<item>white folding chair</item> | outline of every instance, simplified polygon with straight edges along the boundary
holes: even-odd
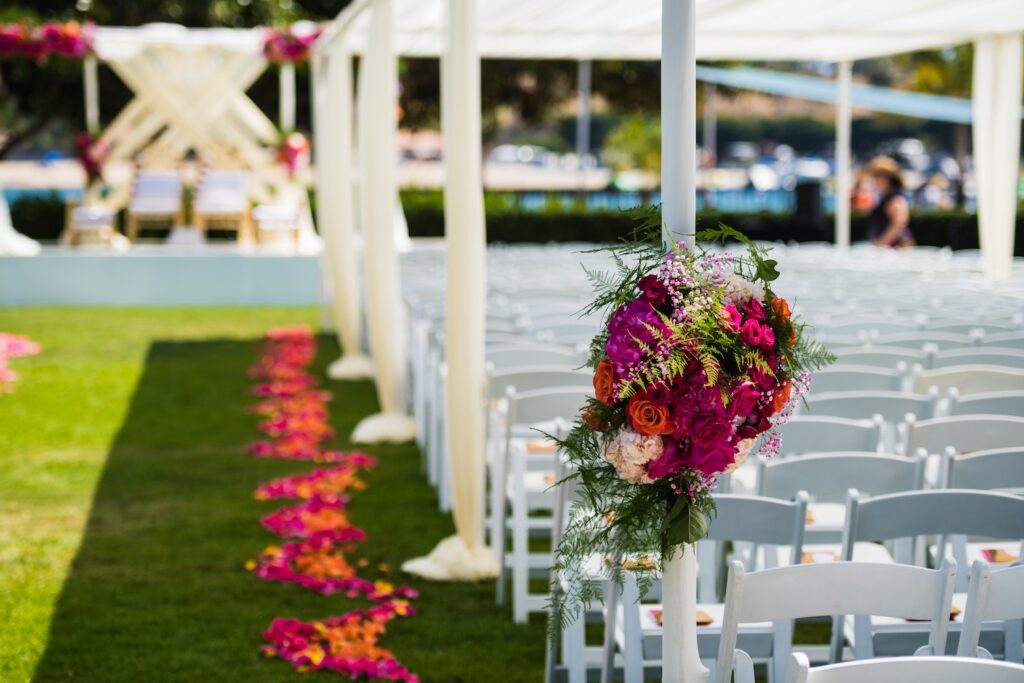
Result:
[[[578,368],[584,361],[580,354],[566,348],[535,344],[518,346],[495,346],[487,348],[485,352],[485,358],[488,364],[496,370],[525,366],[543,365],[552,366],[562,365],[568,368]]]
[[[987,334],[982,341],[984,346],[993,346],[1024,349],[1024,331],[1014,331],[1011,332]]]
[[[946,559],[938,570],[903,565],[860,562],[836,562],[795,565],[746,574],[741,563],[732,562],[730,569],[715,681],[719,683],[730,683],[736,662],[736,682],[754,682],[751,658],[737,648],[737,631],[740,624],[848,614],[916,619],[929,622],[929,644],[921,650],[927,654],[944,651],[955,569],[955,563]]]
[[[948,449],[944,454],[944,484],[946,488],[1024,491],[1024,445],[1014,447],[976,451],[961,456],[953,449]]]
[[[805,493],[797,492],[792,501],[774,500],[756,496],[715,495],[716,512],[707,539],[697,544],[700,563],[700,585],[698,609],[712,618],[712,624],[698,627],[698,646],[704,659],[713,660],[723,624],[724,605],[717,600],[716,591],[718,558],[725,556],[726,543],[741,544],[755,544],[743,563],[752,570],[757,564],[757,547],[764,548],[765,567],[779,566],[783,549],[788,555],[781,563],[786,565],[799,564],[803,554],[803,535],[807,501]],[[621,597],[616,612],[609,616],[605,627],[614,631],[614,644],[623,655],[625,683],[643,683],[645,669],[657,668],[662,655],[662,628],[652,614],[663,608],[660,604],[641,603],[635,575],[627,571]],[[744,650],[753,658],[773,660],[773,681],[781,681],[792,640],[792,621],[781,620],[774,624],[751,624],[738,629],[738,639]],[[612,662],[612,653],[606,650],[604,662]],[[606,639],[606,648],[611,646],[611,639]]]
[[[878,367],[838,364],[816,372],[812,378],[811,389],[812,395],[827,392],[854,391],[900,391],[907,371],[905,366],[890,370]]]
[[[1001,621],[1004,635],[1001,645],[1005,661],[1021,664],[1024,657],[1022,650],[1022,621],[1024,617],[1024,565],[1017,564],[1010,567],[993,571],[986,562],[976,561],[971,567],[971,576],[957,652],[958,656],[991,659],[992,655],[989,650],[979,645],[983,625]]]
[[[512,387],[509,392],[504,447],[496,464],[498,472],[492,481],[492,544],[499,557],[499,574],[496,591],[498,605],[504,602],[507,568],[511,567],[513,590],[513,614],[516,623],[525,623],[530,612],[543,611],[547,596],[528,593],[530,573],[547,572],[551,553],[529,553],[529,532],[534,531],[550,534],[552,517],[531,517],[531,512],[553,510],[554,496],[551,488],[554,483],[555,451],[531,453],[522,441],[516,439],[517,429],[534,425],[547,425],[554,430],[558,420],[571,423],[584,404],[592,389],[588,387],[555,387],[519,393]],[[512,528],[512,553],[505,555],[505,531],[509,520]],[[511,506],[511,518],[506,517],[507,506]]]
[[[788,683],[904,683],[920,681],[931,683],[1020,683],[1024,680],[1024,667],[1007,663],[957,657],[945,657],[881,658],[872,660],[840,663],[811,669],[805,654],[793,653]]]
[[[958,349],[938,352],[934,356],[931,367],[936,369],[966,365],[987,365],[997,367],[1024,369],[1024,350],[988,346],[980,348]]]
[[[1017,391],[1002,391],[972,394],[961,399],[958,392],[951,392],[950,415],[968,415],[975,414],[1004,415],[1024,418],[1024,390]]]
[[[836,350],[837,363],[841,365],[853,365],[877,367],[887,369],[897,369],[902,361],[908,367],[918,364],[925,368],[931,368],[931,360],[934,352],[930,350],[918,350],[900,347],[890,347],[871,346],[855,348],[844,348]]]
[[[900,333],[884,335],[877,338],[877,344],[887,346],[904,346],[914,348],[921,348],[925,343],[939,350],[966,348],[978,345],[980,337],[967,334],[959,334],[944,332],[921,331],[917,332]]]
[[[1020,391],[1024,386],[1024,370],[990,365],[963,365],[930,370],[914,369],[910,384],[911,391],[922,393],[934,386],[941,392],[955,389],[962,395],[1000,391]]]
[[[789,500],[799,491],[806,491],[810,501],[805,534],[821,541],[839,541],[838,536],[845,526],[847,493],[850,487],[873,496],[920,489],[923,484],[925,459],[921,456],[907,457],[869,453],[823,453],[759,462],[758,495]]]
[[[1024,536],[1024,497],[978,490],[948,489],[892,494],[863,499],[852,489],[847,504],[847,521],[844,533],[842,557],[847,560],[854,556],[856,543],[872,541],[895,541],[895,561],[905,564],[925,564],[925,549],[920,542],[921,537],[939,537],[934,554],[936,558],[954,559],[958,566],[968,567],[973,555],[951,541],[954,535],[970,536],[1019,543]],[[857,658],[907,654],[920,644],[922,631],[919,625],[896,619],[852,622],[848,618],[843,627],[833,626],[833,654],[839,652],[842,635],[851,641]],[[957,590],[961,593],[967,589],[967,572],[957,578]],[[962,614],[948,621],[951,629],[959,631]],[[953,601],[962,610],[963,595]]]
[[[911,416],[898,427],[898,452],[905,454],[924,453],[930,457],[926,468],[926,481],[932,485],[938,485],[941,476],[940,457],[947,448],[953,448],[958,453],[963,453],[1015,446],[1024,443],[1024,418],[998,415],[962,415],[924,420],[918,420]]]
[[[786,455],[828,452],[879,452],[882,446],[882,421],[876,417],[862,420],[857,420],[825,416],[799,415],[793,417],[781,430],[782,443],[779,454]]]

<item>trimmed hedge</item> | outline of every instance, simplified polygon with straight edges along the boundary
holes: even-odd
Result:
[[[485,194],[488,242],[501,243],[586,242],[607,242],[630,236],[634,223],[627,212],[603,210],[584,211],[567,208],[553,200],[551,206],[539,211],[521,209],[515,194],[496,192]],[[756,239],[770,241],[828,241],[832,239],[831,217],[826,216],[823,226],[799,225],[792,215],[767,212],[745,213],[729,213],[710,210],[698,214],[698,227],[725,223]],[[960,212],[944,211],[940,212],[913,212],[911,219],[911,228],[918,243],[927,246],[949,246],[954,249],[978,249],[977,215]],[[11,206],[12,222],[24,234],[37,239],[56,240],[63,229],[64,205],[57,192],[43,196],[30,196],[15,201]],[[440,191],[404,191],[402,197],[411,237],[440,237],[445,235],[442,196]],[[866,216],[854,214],[851,226],[852,237],[855,241],[867,238]],[[1024,257],[1024,215],[1018,215],[1014,255]]]

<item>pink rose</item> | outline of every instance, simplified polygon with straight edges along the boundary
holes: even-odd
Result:
[[[659,305],[665,301],[667,297],[667,290],[664,284],[654,275],[647,275],[639,280],[637,284],[638,288],[642,293],[642,298],[650,302],[654,305]]]
[[[734,305],[728,305],[723,310],[723,328],[726,330],[734,333],[739,332],[742,322],[742,316]]]
[[[744,418],[752,413],[756,406],[760,393],[752,382],[744,382],[736,387],[732,393],[732,407],[735,414]]]
[[[763,370],[760,367],[754,366],[747,369],[747,373],[749,377],[761,391],[773,390],[777,383],[776,379],[773,374]]]
[[[761,330],[762,337],[761,338],[761,348],[768,350],[774,347],[776,339],[773,330],[767,325],[762,325]]]
[[[658,479],[676,474],[685,466],[688,447],[685,449],[672,439],[663,439],[662,454],[656,459],[649,462],[646,467],[647,476],[652,480]]]
[[[743,323],[740,333],[740,337],[743,342],[753,347],[759,346],[762,336],[762,331],[761,326],[756,320],[750,319]]]
[[[692,467],[706,474],[712,475],[725,471],[734,461],[736,454],[736,447],[727,441],[711,446],[703,446],[696,443],[692,445],[690,458]]]
[[[761,303],[755,299],[749,299],[744,307],[744,312],[747,318],[761,322],[766,319],[766,313]]]
[[[718,415],[702,414],[693,419],[692,436],[695,447],[711,448],[726,442],[732,434],[732,427],[730,423]]]

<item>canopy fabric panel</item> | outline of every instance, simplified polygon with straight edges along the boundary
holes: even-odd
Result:
[[[238,53],[255,56],[262,56],[265,34],[265,30],[260,28],[248,29],[194,29],[175,24],[156,23],[135,27],[97,27],[93,49],[102,61],[125,61],[133,58],[148,47],[172,48],[177,50],[198,51],[205,48],[210,48],[220,52]]]
[[[1014,0],[900,0],[697,0],[697,57],[703,59],[814,60],[838,61],[868,58],[926,48],[969,42],[981,35],[1024,31],[1024,3]],[[547,0],[478,0],[480,57],[488,58],[534,58],[659,60],[661,43],[661,0],[566,0],[555,4]],[[396,53],[407,56],[439,56],[443,46],[443,4],[441,0],[394,0]],[[356,53],[366,50],[369,17],[367,12],[352,11],[341,14],[337,31],[328,31],[327,41],[343,32],[347,43]]]

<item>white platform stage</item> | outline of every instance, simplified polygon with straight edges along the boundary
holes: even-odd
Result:
[[[182,306],[319,305],[322,300],[322,280],[318,256],[257,248],[243,249],[233,244],[190,246],[139,245],[121,253],[106,248],[44,246],[40,255],[31,257],[0,257],[0,307],[37,305]]]

